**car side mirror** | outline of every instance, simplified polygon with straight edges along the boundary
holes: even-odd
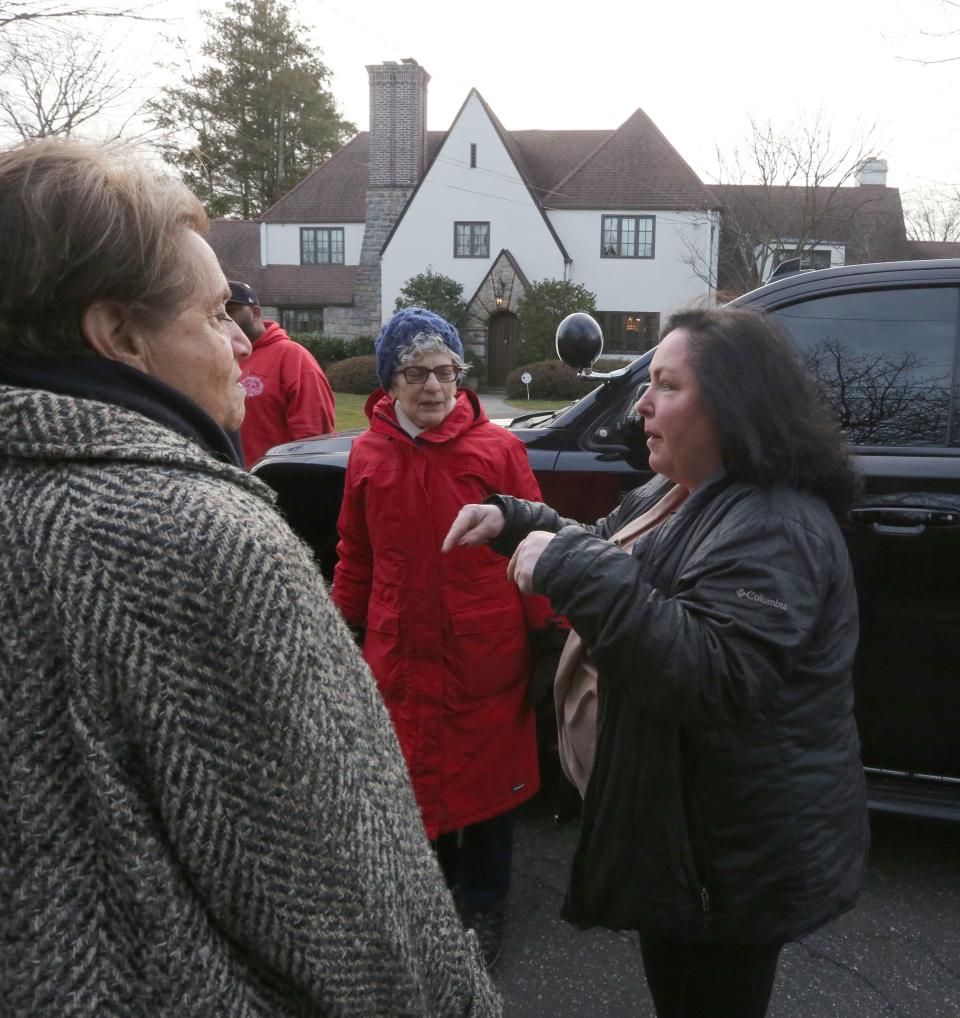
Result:
[[[629,370],[629,366],[610,372],[594,372],[591,366],[601,354],[603,349],[603,341],[602,330],[594,318],[587,313],[575,312],[565,317],[558,326],[556,334],[556,348],[558,356],[563,362],[577,371],[579,377],[605,382],[621,377]]]
[[[594,318],[588,314],[581,312],[576,312],[567,316],[559,323],[556,333],[556,348],[558,357],[566,364],[579,372],[589,373],[593,362],[602,354],[603,344],[602,330]]]

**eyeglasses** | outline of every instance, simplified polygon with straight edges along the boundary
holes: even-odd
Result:
[[[397,373],[402,375],[408,384],[422,384],[426,382],[430,374],[434,375],[439,383],[448,383],[460,379],[463,374],[463,369],[453,364],[445,364],[432,369],[421,366],[415,366],[399,369]]]

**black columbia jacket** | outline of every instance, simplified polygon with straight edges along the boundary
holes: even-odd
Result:
[[[853,710],[851,669],[858,638],[857,604],[850,561],[838,525],[822,499],[789,489],[762,489],[721,478],[693,493],[675,515],[640,539],[629,556],[603,539],[650,507],[670,486],[659,478],[628,495],[617,511],[591,528],[572,523],[545,506],[498,496],[507,524],[495,547],[506,554],[531,530],[557,531],[534,571],[534,585],[583,637],[600,674],[597,758],[585,798],[581,831],[563,916],[577,925],[627,929],[688,941],[781,942],[808,933],[852,905],[862,880],[869,839],[864,782]]]

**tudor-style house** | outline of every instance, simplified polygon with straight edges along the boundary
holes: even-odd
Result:
[[[520,298],[531,281],[566,278],[594,292],[608,354],[637,354],[654,344],[662,316],[685,304],[728,299],[762,282],[781,259],[797,256],[803,269],[856,262],[960,256],[960,245],[908,241],[899,191],[886,186],[886,161],[866,159],[855,174],[855,186],[704,185],[641,109],[614,130],[506,130],[476,89],[470,92],[447,132],[426,131],[428,73],[414,59],[369,66],[370,132],[361,132],[254,222],[221,220],[211,224],[210,240],[227,275],[252,284],[268,316],[278,318],[288,332],[320,332],[345,337],[376,334],[408,278],[430,269],[460,281],[470,310],[463,341],[486,361],[487,384],[500,385],[513,364]]]
[[[512,363],[511,347],[518,333],[517,305],[530,281],[565,278],[595,292],[608,353],[637,354],[654,343],[661,318],[679,305],[713,299],[713,289],[694,266],[715,264],[718,247],[718,201],[644,113],[639,109],[617,129],[564,131],[530,130],[508,132],[477,91],[471,90],[447,133],[426,131],[428,73],[414,60],[370,66],[370,131],[359,134],[263,214],[259,222],[216,221],[209,237],[228,276],[245,280],[257,290],[267,315],[277,317],[288,331],[318,331],[341,336],[375,335],[407,279],[428,269],[460,281],[470,308],[463,341],[486,360],[488,383],[501,385]]]

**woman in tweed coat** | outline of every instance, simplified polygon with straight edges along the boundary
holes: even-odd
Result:
[[[7,236],[0,252],[0,704],[1,1000],[10,1016],[358,1016],[497,1015],[500,1009],[472,939],[464,936],[423,831],[392,727],[372,680],[326,595],[310,556],[273,509],[270,490],[240,469],[229,437],[243,417],[237,360],[250,346],[224,310],[227,282],[201,236],[205,218],[193,195],[112,153],[67,142],[45,141],[0,154],[0,216]]]

